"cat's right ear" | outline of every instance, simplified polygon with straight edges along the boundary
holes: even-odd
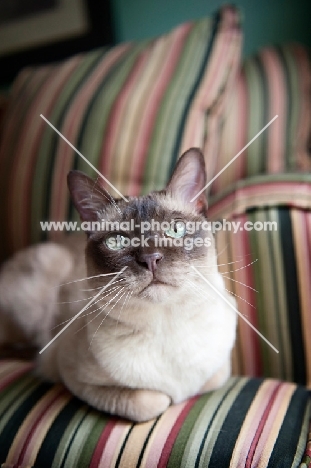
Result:
[[[105,205],[106,205],[109,199],[109,195],[107,193],[99,183],[80,171],[73,170],[68,173],[67,180],[68,186],[73,203],[79,214],[82,221],[98,221]]]

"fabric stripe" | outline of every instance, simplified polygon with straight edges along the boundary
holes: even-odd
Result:
[[[289,466],[295,466],[301,461],[304,450],[306,446],[306,434],[301,435],[301,428],[303,424],[308,424],[309,418],[310,403],[309,396],[302,393],[300,387],[291,392],[289,388],[283,390],[284,397],[281,402],[282,406],[281,409],[284,416],[282,421],[282,425],[279,424],[278,436],[274,445],[270,444],[272,451],[269,457],[267,452],[268,446],[264,449],[263,457],[263,461],[269,459],[268,468],[272,468],[277,464],[280,459]],[[278,425],[279,414],[275,420]],[[289,406],[285,406],[287,402]],[[297,417],[293,417],[294,413]]]
[[[292,232],[292,227],[289,212],[282,209],[280,212],[280,222],[282,231],[287,233],[287,236],[282,236],[281,241],[283,250],[286,284],[285,283],[289,316],[289,320],[292,345],[294,381],[304,384],[306,383],[306,376],[305,372],[306,366],[306,358],[304,352],[304,348],[300,345],[303,341],[302,336],[302,332],[300,318],[300,314],[296,314],[300,309],[300,300],[297,285],[297,271],[296,262],[294,256],[295,254],[292,247],[293,243]]]
[[[238,308],[279,351],[279,355],[273,351],[239,318],[237,341],[233,355],[233,364],[234,372],[255,376],[273,377],[310,385],[310,369],[311,361],[309,331],[311,293],[309,286],[311,263],[310,248],[311,216],[310,175],[305,174],[294,176],[276,176],[256,177],[246,183],[239,182],[236,186],[236,191],[232,188],[222,197],[216,197],[216,203],[210,206],[210,215],[212,220],[220,219],[240,226],[236,232],[224,231],[216,234],[217,249],[220,254],[219,259],[220,269],[226,281],[226,287],[236,297]],[[261,230],[243,228],[249,221],[253,227],[259,222]],[[275,223],[276,230],[262,227],[268,222]],[[287,191],[287,202],[284,198]]]
[[[0,374],[4,377],[15,376],[15,380],[0,391],[0,409],[7,389],[21,389],[21,398],[16,398],[8,419],[4,421],[0,411],[0,424],[4,424],[5,431],[1,433],[0,460],[3,467],[54,466],[58,468],[119,466],[162,467],[246,466],[277,466],[280,460],[287,460],[285,466],[292,466],[294,460],[301,460],[304,450],[307,457],[306,444],[310,414],[309,394],[304,388],[275,380],[232,378],[219,390],[195,397],[181,404],[171,407],[160,418],[141,424],[134,424],[92,409],[72,395],[60,385],[44,385],[30,373],[15,374],[19,363],[21,371],[25,369],[25,364],[16,362],[10,367],[7,361],[0,361]],[[25,390],[30,383],[29,391]]]
[[[262,49],[255,55],[246,59],[239,73],[236,91],[228,101],[224,112],[217,161],[214,174],[220,171],[274,116],[279,115],[269,128],[254,141],[212,184],[211,193],[219,193],[228,186],[239,180],[260,174],[269,174],[287,172],[310,171],[311,163],[309,142],[311,123],[311,111],[309,90],[311,85],[311,64],[310,55],[307,48],[297,44],[287,44],[282,46],[268,47]],[[237,125],[241,130],[235,132]]]
[[[137,195],[153,189],[162,189],[183,145],[205,147],[206,129],[212,127],[214,147],[218,146],[218,126],[225,97],[232,87],[238,67],[241,47],[241,35],[238,12],[232,7],[223,7],[216,18],[205,18],[179,26],[167,34],[151,40],[119,45],[113,48],[84,53],[58,64],[29,69],[20,75],[13,89],[4,131],[6,137],[1,143],[0,168],[5,175],[6,182],[1,192],[5,207],[1,212],[1,224],[6,226],[6,240],[2,258],[24,246],[48,238],[58,239],[60,233],[41,233],[39,221],[77,219],[68,195],[66,176],[70,169],[80,169],[93,176],[93,170],[39,117],[41,113],[122,192]]]

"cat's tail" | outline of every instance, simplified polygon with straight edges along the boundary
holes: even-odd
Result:
[[[74,262],[70,251],[64,247],[51,242],[30,247],[17,253],[3,265],[0,271],[0,345],[25,343],[40,346],[48,341],[51,335],[55,315],[57,311],[58,285],[65,280],[72,268]]]

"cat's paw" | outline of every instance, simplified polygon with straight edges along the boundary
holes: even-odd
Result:
[[[139,422],[147,421],[153,419],[157,417],[161,414],[170,406],[171,402],[171,398],[167,395],[159,391],[138,389],[133,394],[131,400],[131,405],[128,406],[128,412],[127,417],[132,420]]]

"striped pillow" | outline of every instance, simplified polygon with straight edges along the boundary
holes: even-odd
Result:
[[[0,151],[0,170],[2,181],[0,197],[3,202],[0,213],[0,225],[5,226],[4,241],[0,243],[0,259],[19,248],[43,239],[39,221],[50,220],[62,221],[75,216],[69,201],[65,177],[70,169],[77,168],[95,177],[95,173],[40,117],[41,113],[113,184],[124,194],[135,195],[164,187],[179,154],[193,145],[210,149],[206,153],[207,162],[214,157],[218,143],[217,129],[224,96],[230,88],[238,70],[241,44],[241,34],[239,26],[239,15],[233,7],[228,6],[221,9],[215,17],[182,24],[171,32],[156,39],[134,43],[125,43],[111,49],[100,49],[76,56],[59,64],[24,70],[14,83]]]
[[[239,74],[235,92],[231,95],[226,107],[221,133],[219,151],[215,170],[216,174],[236,155],[246,146],[251,139],[278,114],[278,118],[213,182],[211,193],[218,193],[236,181],[258,174],[303,171],[310,171],[311,167],[311,62],[309,52],[302,45],[291,44],[280,47],[271,47],[263,49],[257,55],[246,60]]]
[[[310,338],[311,322],[311,292],[310,288],[311,268],[311,174],[292,175],[258,176],[238,184],[224,195],[215,197],[210,210],[211,219],[228,221],[241,224],[231,224],[231,232],[228,225],[216,234],[220,268],[226,280],[227,288],[236,296],[239,310],[279,351],[279,355],[253,331],[247,323],[239,318],[238,338],[234,353],[234,369],[237,374],[272,377],[305,384],[311,389],[311,342]]]
[[[236,468],[256,466],[265,467],[297,467],[305,451],[310,413],[310,405],[308,393],[305,389],[294,384],[265,379],[231,378],[224,387],[214,392],[193,398],[170,408],[160,417],[147,423],[135,424],[98,412],[71,395],[63,386],[43,383],[31,373],[29,364],[11,360],[1,360],[0,365],[0,462],[1,468],[55,467],[78,468],[135,467],[145,468],[184,467],[227,467]]]

